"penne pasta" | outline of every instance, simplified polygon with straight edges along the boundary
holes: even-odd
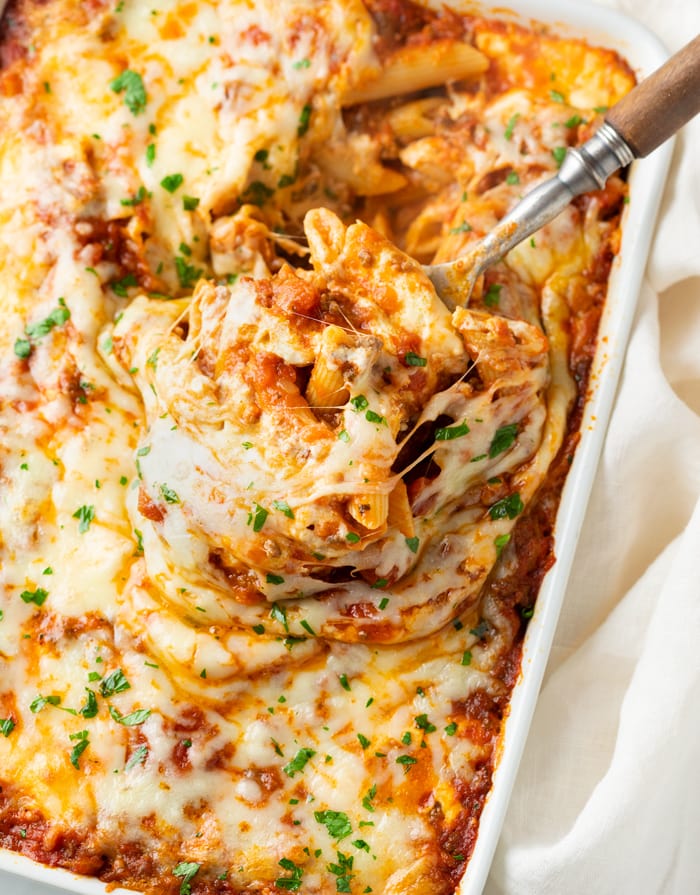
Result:
[[[488,68],[488,59],[470,44],[445,40],[436,42],[428,46],[408,46],[391,56],[374,78],[370,78],[347,91],[341,99],[342,105],[346,106],[383,99],[442,85],[449,81],[459,80],[481,74]]]
[[[374,493],[366,494],[351,498],[348,504],[348,511],[353,518],[366,528],[374,531],[386,524],[389,507],[389,494]]]
[[[346,144],[337,144],[321,147],[317,154],[316,160],[325,173],[333,180],[347,184],[358,196],[373,196],[396,192],[407,185],[407,178],[399,172],[384,166],[375,157],[376,147],[368,141],[357,139]]]
[[[414,537],[415,533],[415,528],[414,519],[410,504],[406,485],[402,478],[397,483],[396,487],[390,493],[388,499],[388,510],[387,523],[389,527],[396,528],[406,537]]]
[[[345,404],[349,397],[349,392],[345,385],[344,377],[337,367],[329,365],[327,356],[320,354],[317,359],[312,370],[305,394],[307,400],[311,408],[326,408],[335,407]]]
[[[429,115],[445,102],[441,97],[426,97],[421,99],[410,101],[389,112],[387,119],[396,136],[401,139],[409,141],[432,135],[435,131],[435,123],[430,119]]]

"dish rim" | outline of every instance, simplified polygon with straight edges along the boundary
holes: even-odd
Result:
[[[612,410],[622,368],[673,147],[673,138],[645,159],[634,162],[630,174],[630,202],[624,215],[621,247],[611,271],[606,302],[599,329],[597,348],[590,373],[588,392],[580,428],[581,439],[563,489],[554,527],[556,561],[544,577],[524,642],[519,678],[513,689],[497,749],[497,757],[491,785],[480,819],[475,847],[455,895],[481,895],[490,871],[544,676],[569,577]],[[659,37],[627,13],[580,0],[510,0],[508,8],[465,0],[447,0],[449,5],[464,12],[477,12],[523,23],[541,21],[560,36],[582,37],[591,43],[618,51],[640,77],[648,75],[670,56]],[[14,881],[30,881],[81,895],[104,895],[107,885],[96,878],[80,876],[62,868],[44,865],[12,851],[0,848],[0,878],[4,895],[13,895],[7,887]],[[135,890],[111,889],[112,895],[134,895]],[[0,0],[1,17],[8,0]],[[644,265],[634,263],[642,257]]]

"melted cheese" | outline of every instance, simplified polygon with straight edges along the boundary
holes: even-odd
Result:
[[[502,665],[513,645],[518,623],[489,582],[504,580],[518,565],[509,537],[521,511],[489,512],[512,494],[529,506],[561,444],[575,388],[568,371],[574,292],[613,229],[594,199],[585,216],[572,209],[494,270],[498,307],[477,289],[471,307],[448,314],[413,260],[355,217],[363,218],[422,259],[455,255],[502,215],[525,187],[552,172],[566,118],[616,100],[633,83],[624,65],[605,51],[474,20],[476,41],[505,79],[495,95],[483,81],[433,97],[431,133],[405,139],[379,106],[341,116],[341,97],[361,71],[378,72],[373,19],[360,0],[163,2],[155,8],[127,0],[113,8],[53,2],[15,7],[30,41],[0,75],[0,301],[4,322],[0,338],[0,780],[11,806],[39,812],[51,828],[42,841],[59,843],[68,829],[114,866],[126,842],[152,856],[152,870],[141,878],[122,865],[115,880],[156,890],[172,884],[178,863],[200,865],[191,884],[226,873],[233,890],[273,887],[319,895],[347,889],[401,895],[449,892],[464,856],[444,844],[466,823],[464,792],[492,759],[498,731],[487,722],[508,697]],[[409,515],[368,528],[352,499],[386,495],[431,453],[440,475],[415,475]],[[304,376],[321,355],[343,377],[346,399],[320,412],[303,400]],[[524,48],[542,47],[569,105],[552,102],[540,64],[523,62]],[[435,442],[436,430],[465,424],[470,431]],[[510,426],[513,439],[495,452],[497,434]],[[585,62],[587,88],[566,60]],[[303,311],[304,289],[323,297]],[[515,183],[488,177],[517,170]],[[58,845],[51,861],[71,864]]]

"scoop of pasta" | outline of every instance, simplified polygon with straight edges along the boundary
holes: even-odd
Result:
[[[132,509],[134,527],[144,532],[145,559],[149,574],[162,588],[176,574],[215,594],[228,624],[248,627],[270,617],[290,636],[392,642],[419,637],[437,628],[475,600],[516,520],[547,470],[539,458],[547,418],[548,340],[533,324],[463,307],[448,313],[418,264],[362,222],[347,227],[331,212],[317,208],[304,219],[313,269],[295,269],[283,262],[274,275],[241,276],[231,285],[201,280],[191,299],[166,302],[138,297],[112,333],[115,354],[142,394],[148,426],[138,453],[140,484]]]

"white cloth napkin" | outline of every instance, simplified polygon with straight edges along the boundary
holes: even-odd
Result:
[[[485,895],[696,895],[700,890],[700,120],[696,119],[679,135],[658,222],[621,383],[543,687]],[[608,3],[641,20],[674,52],[700,32],[700,0],[612,0]]]

